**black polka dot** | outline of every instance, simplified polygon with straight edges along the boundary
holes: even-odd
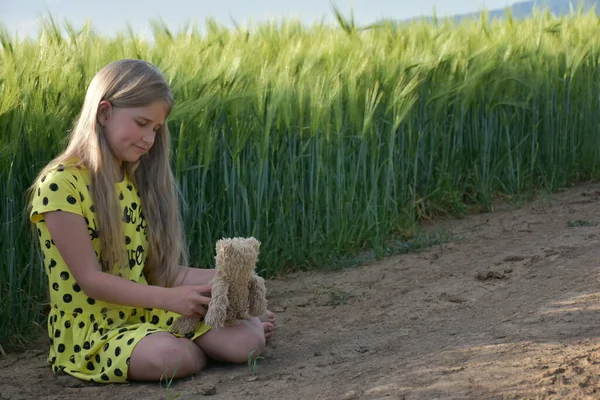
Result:
[[[38,237],[41,237],[42,235],[42,233],[40,229],[39,228],[37,229]]]
[[[60,276],[62,280],[68,280],[70,276],[68,272],[67,272],[64,271],[60,273]]]
[[[68,319],[64,324],[65,328],[69,329],[71,327],[71,323]]]
[[[119,311],[119,318],[121,319],[125,319],[125,315],[126,316],[124,312],[123,311]]]
[[[129,263],[130,268],[131,268],[135,267],[136,263],[135,259],[131,259],[130,258]]]
[[[129,356],[126,360],[126,364],[129,365],[130,365],[130,358]]]
[[[92,361],[89,361],[87,364],[87,369],[91,371],[92,371],[96,368],[95,367]]]
[[[89,209],[90,209],[91,212],[95,213],[96,209],[95,205],[93,204],[92,204]]]
[[[134,341],[135,340],[134,338],[130,338],[127,342],[127,345],[131,345]]]
[[[109,358],[107,360],[107,367],[109,367],[109,369],[112,365],[112,360],[113,359]]]
[[[50,240],[46,240],[45,243],[45,247],[48,249],[52,248],[51,247],[51,242]]]
[[[106,313],[108,312],[108,308],[104,307],[101,309],[101,313],[105,314]]]
[[[99,330],[99,325],[96,321],[93,325],[93,329],[95,333],[96,332]]]
[[[90,316],[90,322],[94,323],[95,321],[95,316],[96,315],[92,314]]]
[[[60,290],[59,289],[59,284],[56,282],[55,281],[52,285],[52,288],[56,291]]]
[[[131,243],[131,238],[129,236],[125,236],[125,244],[128,245]]]
[[[136,316],[137,314],[137,309],[133,309],[131,313],[131,316]]]
[[[49,268],[54,268],[57,264],[55,260],[53,259],[50,260]]]
[[[49,186],[50,190],[54,191],[55,192],[59,189],[58,185],[55,183],[51,183]]]
[[[117,340],[121,340],[124,336],[123,334],[120,335],[116,337]]]
[[[134,211],[135,210],[137,209],[137,204],[134,202],[132,204],[131,202],[131,207]]]
[[[79,287],[78,283],[74,283],[72,287],[73,287],[73,291],[76,292],[80,292],[81,290],[80,285]]]
[[[74,351],[75,353],[79,353],[81,351],[81,347],[78,345],[74,345]]]
[[[43,205],[46,206],[48,205],[49,201],[47,197],[44,197],[43,200]]]
[[[53,320],[56,324],[57,320],[57,316],[55,314],[53,317]]]
[[[88,304],[93,305],[95,304],[95,299],[91,298],[88,297],[86,301],[87,301]]]
[[[120,347],[116,347],[115,350],[115,356],[117,356],[118,357],[121,353],[121,349]]]
[[[133,186],[130,184],[129,184],[126,186],[129,191],[132,191],[133,190]]]
[[[146,322],[146,320],[145,316],[141,316],[140,319],[141,322],[144,323]]]
[[[69,360],[71,363],[75,363],[75,356],[73,355],[71,355],[69,359]]]
[[[99,354],[96,354],[95,357],[95,361],[98,363],[102,362],[101,361]]]
[[[40,197],[41,195],[41,190],[38,186],[37,192],[37,196]]]
[[[121,191],[119,195],[119,200],[123,200],[124,198],[123,194]]]
[[[69,195],[66,199],[68,203],[74,205],[72,204],[76,204],[77,201],[73,196]]]
[[[166,325],[169,326],[171,326],[173,322],[173,317],[169,317],[167,321],[166,320]]]
[[[82,193],[80,192],[79,191],[80,201],[83,202],[84,202],[85,199]]]
[[[56,360],[56,357],[53,356],[50,361],[50,363],[54,364]]]
[[[159,317],[155,315],[153,315],[151,321],[151,323],[156,325],[157,324],[159,323]]]
[[[85,341],[83,345],[83,349],[88,350],[91,348],[89,341]]]
[[[65,345],[61,343],[61,344],[58,345],[57,350],[59,353],[63,353],[65,350]]]
[[[107,320],[107,324],[110,325],[112,325],[114,323],[113,319],[109,318]]]
[[[83,312],[82,308],[78,308],[80,307],[76,308],[73,310],[75,313],[79,313],[79,314],[83,313]],[[81,327],[81,322],[80,325]]]
[[[103,352],[104,351],[106,352],[109,348],[109,346],[110,348],[109,343],[106,343],[103,348]],[[107,340],[103,338],[102,340]]]
[[[65,294],[63,297],[63,301],[67,303],[70,303],[72,300],[72,295],[70,294]]]
[[[61,335],[61,331],[58,329],[56,329],[54,333],[54,337],[57,338],[59,338]]]
[[[114,372],[115,375],[119,377],[123,376],[123,372],[118,368],[116,368]]]
[[[85,327],[85,323],[82,321],[80,321],[78,326],[79,326],[80,329],[83,329]]]
[[[105,381],[109,381],[109,378],[107,374],[105,373],[104,372],[101,376],[101,379]]]

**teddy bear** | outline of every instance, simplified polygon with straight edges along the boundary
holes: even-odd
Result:
[[[215,267],[216,271],[214,277],[211,281],[212,285],[211,298],[203,321],[213,329],[217,330],[225,326],[232,326],[239,320],[251,316],[255,317],[263,314],[267,311],[266,290],[264,279],[255,273],[255,268],[259,254],[260,242],[253,237],[246,238],[234,237],[217,240],[216,246]],[[180,316],[171,327],[171,332],[181,335],[193,334],[203,319]]]

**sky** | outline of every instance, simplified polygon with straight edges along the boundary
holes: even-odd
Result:
[[[60,22],[66,19],[77,28],[89,19],[98,33],[111,35],[124,30],[128,22],[137,33],[149,32],[149,20],[161,18],[174,31],[187,22],[197,22],[201,29],[207,17],[212,17],[225,26],[233,26],[232,19],[239,25],[245,25],[249,22],[257,23],[269,19],[279,19],[283,17],[298,18],[308,24],[321,20],[332,21],[333,16],[330,0],[0,0],[0,21],[8,28],[9,32],[22,38],[26,36],[36,36],[40,14],[45,16],[49,12]],[[335,4],[346,16],[353,9],[356,22],[360,25],[366,25],[382,18],[401,19],[430,15],[435,11],[440,17],[488,9],[503,8],[515,2],[514,0],[336,0]]]

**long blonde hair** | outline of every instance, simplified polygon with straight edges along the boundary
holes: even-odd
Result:
[[[81,112],[71,133],[69,142],[65,150],[48,164],[40,173],[31,189],[35,187],[37,181],[60,164],[67,165],[75,157],[90,171],[92,196],[95,205],[101,245],[102,270],[106,272],[118,270],[127,263],[122,225],[122,217],[115,190],[120,167],[111,152],[98,120],[98,105],[104,99],[119,108],[144,107],[162,100],[167,107],[167,117],[171,112],[174,102],[170,88],[160,72],[153,64],[141,60],[125,59],[109,63],[97,73],[89,85]],[[179,198],[169,161],[170,145],[168,128],[165,121],[157,132],[154,143],[150,150],[134,163],[123,162],[123,172],[132,178],[140,193],[144,216],[148,227],[148,243],[147,256],[144,272],[150,284],[171,286],[180,265],[187,265],[188,257],[183,227],[179,207]]]

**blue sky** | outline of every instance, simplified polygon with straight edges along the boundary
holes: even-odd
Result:
[[[77,27],[89,19],[99,33],[111,35],[120,30],[130,23],[135,30],[142,33],[149,28],[148,20],[161,17],[174,31],[187,21],[197,21],[201,27],[207,17],[213,17],[224,25],[231,26],[231,18],[243,25],[250,21],[259,22],[268,18],[296,17],[308,24],[324,18],[326,22],[332,18],[330,0],[182,0],[0,0],[0,20],[13,33],[17,33],[20,37],[37,34],[38,16],[49,11],[61,21],[65,18]],[[425,15],[431,15],[434,8],[439,16],[443,16],[480,10],[484,8],[492,9],[505,7],[515,0],[336,0],[335,2],[342,12],[349,15],[350,9],[354,9],[356,21],[361,25],[370,23],[382,18],[402,19]]]

